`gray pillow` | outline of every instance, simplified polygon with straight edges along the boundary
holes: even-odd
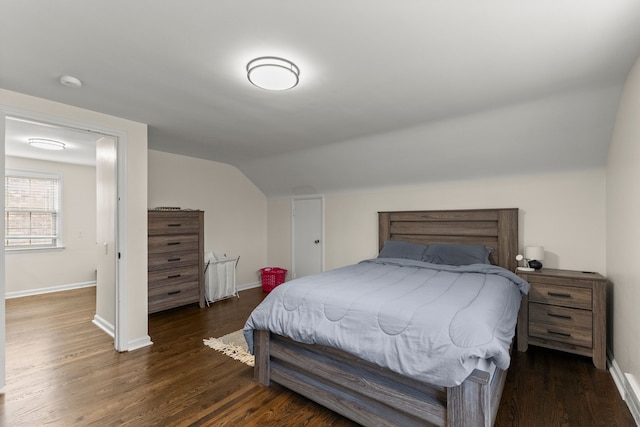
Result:
[[[423,255],[423,261],[436,264],[442,264],[459,266],[479,263],[486,264],[490,264],[489,257],[492,249],[488,247],[480,245],[460,244],[433,244],[428,246]]]
[[[419,244],[402,241],[385,241],[382,249],[379,254],[378,258],[401,258],[422,261],[424,253],[427,246]]]

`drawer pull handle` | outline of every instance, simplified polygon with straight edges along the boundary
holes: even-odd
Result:
[[[548,316],[557,318],[566,319],[570,319],[573,317],[569,315],[564,315],[552,313],[548,313],[547,312]]]
[[[173,224],[168,224],[168,227],[181,227],[182,224],[178,223],[171,223]]]
[[[168,279],[173,279],[181,277],[181,274],[175,274],[177,275],[172,275],[168,276]]]
[[[170,242],[166,244],[169,246],[181,245],[180,244],[180,242]]]
[[[566,293],[550,292],[551,291],[547,292],[549,296],[556,297],[566,298],[570,298],[572,297],[571,294]]]
[[[566,333],[555,331],[549,329],[546,331],[550,334],[558,335],[560,336],[567,337],[571,337],[571,335],[572,334]]]
[[[171,258],[166,261],[170,262],[174,262],[179,261],[182,259],[178,257],[179,258]]]
[[[175,295],[180,293],[182,291],[178,290],[176,291],[168,292],[168,295]]]

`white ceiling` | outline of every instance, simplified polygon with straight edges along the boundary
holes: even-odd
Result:
[[[353,0],[349,1],[253,0],[216,1],[208,0],[163,1],[154,0],[89,2],[85,0],[2,0],[0,19],[0,87],[149,124],[149,148],[234,164],[268,195],[338,191],[520,173],[531,173],[603,166],[624,79],[640,53],[640,2],[633,0]],[[301,70],[299,87],[283,92],[263,91],[247,83],[245,66],[250,59],[267,55],[282,56],[295,62]],[[66,88],[57,82],[64,73],[83,80],[82,89]]]

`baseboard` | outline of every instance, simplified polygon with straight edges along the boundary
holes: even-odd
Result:
[[[619,393],[624,400],[625,395],[624,380],[624,376],[616,361],[613,358],[609,352],[608,355],[610,366],[609,370],[612,377],[617,388]]]
[[[261,283],[259,282],[252,282],[254,283],[249,283],[237,286],[237,291],[249,290],[250,289],[257,288],[261,286]]]
[[[626,398],[625,400],[632,414],[637,425],[640,425],[640,387],[638,383],[634,377],[630,374],[625,374],[625,394]]]
[[[623,373],[619,366],[610,353],[609,352],[610,366],[610,372],[618,390],[622,398],[626,403],[637,425],[640,425],[640,387],[635,379],[632,375]]]
[[[115,338],[115,330],[114,325],[100,317],[100,316],[96,314],[93,319],[92,323],[97,326],[113,338]]]
[[[141,348],[152,345],[153,343],[150,338],[150,336],[146,335],[147,336],[140,337],[129,341],[128,344],[128,351],[132,351]]]
[[[91,281],[89,282],[84,282],[72,284],[61,285],[43,288],[22,291],[8,292],[6,293],[5,298],[6,299],[37,295],[70,290],[94,286],[96,286],[96,281]]]
[[[102,318],[96,314],[92,322],[93,323],[113,338],[115,339],[115,329],[113,325]],[[126,351],[131,351],[148,346],[153,344],[153,343],[148,335],[141,337],[137,338],[128,342],[128,350]]]

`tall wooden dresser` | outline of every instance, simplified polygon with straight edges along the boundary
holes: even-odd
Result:
[[[149,210],[148,215],[148,312],[152,313],[192,303],[197,303],[203,308],[205,303],[204,288],[204,212],[192,210]]]

